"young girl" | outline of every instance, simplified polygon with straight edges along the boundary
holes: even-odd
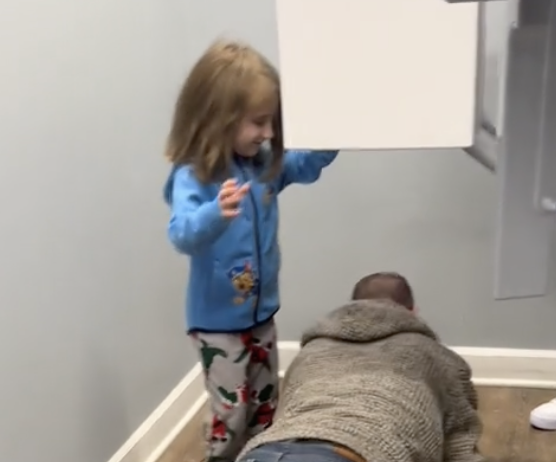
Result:
[[[179,95],[167,147],[167,156],[174,166],[165,187],[165,198],[172,210],[167,233],[176,250],[191,257],[186,300],[187,327],[201,358],[213,416],[207,438],[209,461],[233,461],[247,439],[271,425],[278,395],[278,355],[274,317],[280,307],[279,292],[280,251],[278,240],[278,194],[292,183],[312,184],[337,155],[336,151],[318,152],[282,151],[279,80],[276,69],[262,56],[250,47],[239,43],[219,42],[209,48],[194,66]]]

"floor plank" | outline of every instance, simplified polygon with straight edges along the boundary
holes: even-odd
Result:
[[[484,433],[481,443],[481,448],[484,454],[489,457],[489,462],[556,462],[556,432],[544,432],[532,429],[529,424],[529,415],[532,408],[555,397],[555,390],[546,390],[507,388],[482,388],[480,392],[480,402],[481,416],[484,426]]]
[[[484,432],[480,446],[483,453],[487,457],[489,462],[556,462],[556,432],[544,432],[531,429],[529,425],[529,414],[532,408],[553,398],[556,394],[554,390],[545,390],[510,388],[484,387],[479,388],[480,411],[484,426]],[[157,462],[198,462],[202,460],[203,454],[202,427],[204,416],[202,412],[181,433]]]
[[[205,408],[195,416],[195,417],[182,431],[179,435],[158,460],[158,462],[199,462],[203,459],[204,455],[203,428],[205,417]]]

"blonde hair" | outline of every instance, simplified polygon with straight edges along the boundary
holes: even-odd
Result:
[[[166,156],[175,165],[192,164],[199,180],[206,183],[224,179],[230,172],[233,150],[233,143],[240,121],[251,110],[255,110],[267,104],[274,104],[277,109],[273,122],[272,157],[265,171],[265,179],[271,179],[279,172],[282,164],[283,148],[279,89],[280,85],[277,71],[268,60],[250,46],[238,42],[218,41],[209,47],[193,67],[180,92],[176,105],[172,124],[167,143]]]

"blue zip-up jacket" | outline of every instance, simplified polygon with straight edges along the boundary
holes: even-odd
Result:
[[[191,166],[180,166],[172,170],[164,189],[165,200],[171,206],[171,216],[168,227],[168,237],[177,251],[190,256],[189,278],[186,297],[186,320],[189,331],[214,332],[238,332],[250,329],[271,319],[280,307],[278,280],[280,265],[280,251],[278,241],[278,194],[292,183],[311,184],[319,178],[322,170],[336,158],[338,151],[286,151],[281,174],[271,182],[263,182],[259,180],[264,168],[256,165],[249,159],[236,156],[233,168],[233,177],[241,184],[250,182],[250,191],[242,203],[240,215],[232,219],[222,217],[218,201],[218,194],[221,183],[202,184],[197,179]]]

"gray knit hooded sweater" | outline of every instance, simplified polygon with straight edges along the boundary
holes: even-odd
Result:
[[[476,448],[482,425],[476,412],[477,396],[470,379],[470,368],[462,358],[439,343],[435,334],[425,323],[405,308],[388,301],[354,301],[334,311],[303,334],[300,351],[287,371],[277,412],[273,426],[249,441],[242,453],[267,443],[293,439],[313,439],[329,441],[349,448],[370,462],[483,462]]]

